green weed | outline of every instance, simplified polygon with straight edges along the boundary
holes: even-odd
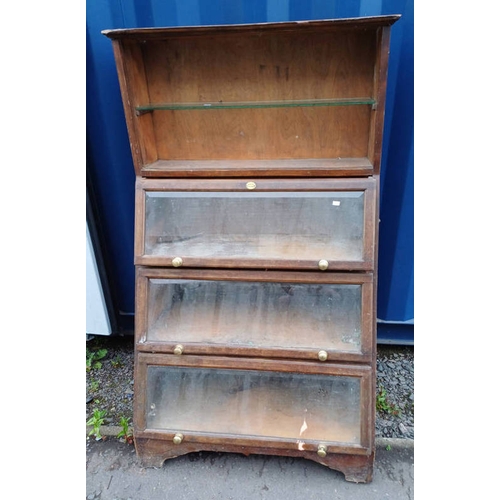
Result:
[[[128,443],[132,443],[133,442],[133,438],[132,433],[129,427],[129,422],[130,418],[129,417],[125,418],[123,415],[120,420],[120,426],[122,427],[121,431],[117,434],[117,438],[123,437]]]
[[[106,410],[101,410],[95,409],[91,418],[87,422],[87,426],[93,426],[89,433],[89,437],[90,436],[94,435],[96,440],[102,439],[101,432],[100,434],[101,427],[104,422],[104,418],[106,415]]]
[[[400,415],[400,411],[398,407],[392,403],[388,402],[387,395],[385,388],[381,388],[377,394],[376,399],[376,410],[380,412],[384,412],[389,413],[396,416]]]
[[[111,360],[111,363],[114,368],[118,368],[122,366],[123,366],[123,362],[121,358],[118,356]]]
[[[100,369],[102,366],[101,360],[107,355],[107,349],[100,349],[96,351],[92,351],[88,348],[86,348],[86,371],[90,371],[92,369]]]

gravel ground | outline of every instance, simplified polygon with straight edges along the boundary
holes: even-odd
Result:
[[[129,422],[133,426],[133,392],[134,388],[133,373],[134,343],[132,335],[107,337],[97,336],[87,341],[87,359],[101,349],[106,349],[106,356],[99,360],[94,359],[86,374],[86,393],[87,397],[86,412],[88,420],[96,409],[107,411],[104,420],[105,425],[119,426],[121,417],[129,418]],[[377,400],[376,437],[401,438],[414,439],[414,353],[413,346],[395,346],[379,345],[377,355]],[[101,363],[100,369],[95,363]]]

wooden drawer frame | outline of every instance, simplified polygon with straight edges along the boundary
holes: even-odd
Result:
[[[182,279],[189,280],[273,282],[319,284],[361,285],[361,341],[360,352],[341,351],[325,347],[328,357],[326,362],[335,361],[360,362],[371,363],[373,349],[375,344],[373,318],[373,275],[369,273],[324,273],[316,272],[306,273],[282,271],[198,270],[136,267],[136,318],[135,333],[136,349],[141,352],[150,352],[173,353],[176,346],[182,344],[183,354],[206,355],[241,356],[263,358],[281,358],[318,361],[318,348],[278,348],[241,345],[243,346],[186,342],[179,338],[170,341],[156,342],[147,340],[148,324],[147,320],[148,288],[148,280],[153,279]]]
[[[367,476],[371,477],[374,448],[373,423],[375,418],[373,389],[374,377],[369,366],[360,365],[332,364],[327,365],[317,362],[304,362],[263,359],[257,362],[253,359],[210,356],[180,356],[137,352],[136,357],[135,373],[137,384],[135,388],[134,411],[136,418],[134,425],[134,435],[137,446],[145,464],[149,466],[161,467],[166,459],[195,451],[212,450],[235,452],[246,454],[259,453],[303,457],[342,471],[350,481],[365,481]],[[214,368],[257,371],[262,370],[276,372],[308,374],[320,374],[360,378],[361,443],[357,445],[349,445],[332,442],[315,440],[305,440],[298,443],[295,439],[248,436],[239,437],[231,434],[213,434],[201,432],[183,431],[183,429],[161,430],[148,429],[145,422],[148,366]],[[178,432],[184,436],[181,444],[174,444],[173,439]],[[318,454],[319,445],[326,446],[327,454],[323,457]]]
[[[330,192],[363,191],[365,196],[364,221],[363,256],[362,261],[329,261],[328,271],[341,270],[359,270],[370,271],[374,269],[375,261],[375,243],[377,223],[376,196],[377,181],[373,178],[361,179],[262,179],[256,180],[256,189],[252,192]],[[173,267],[172,260],[176,255],[165,257],[145,254],[145,213],[146,193],[151,192],[248,192],[247,184],[249,180],[224,180],[146,179],[138,178],[136,182],[135,265]],[[228,258],[207,258],[185,257],[181,255],[183,268],[209,267],[214,268],[267,269],[318,270],[318,260],[304,260],[288,259],[276,260]]]

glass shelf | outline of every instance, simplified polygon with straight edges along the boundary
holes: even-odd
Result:
[[[375,99],[367,97],[359,98],[329,99],[280,100],[258,101],[238,101],[197,102],[175,103],[161,103],[145,105],[136,107],[136,111],[140,114],[150,112],[157,110],[185,110],[208,109],[241,109],[264,108],[310,107],[361,105],[376,105]]]

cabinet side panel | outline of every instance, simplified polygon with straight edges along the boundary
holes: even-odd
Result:
[[[383,135],[387,81],[388,64],[390,41],[390,27],[384,27],[378,29],[377,38],[377,55],[374,73],[374,93],[377,103],[376,109],[372,113],[370,129],[368,152],[368,156],[374,168],[374,172],[377,176],[380,172],[381,156]]]
[[[151,115],[136,116],[135,110],[136,102],[147,102],[148,92],[140,48],[133,42],[121,42],[113,41],[113,45],[121,92],[133,160],[136,174],[139,175],[143,165],[156,161],[158,158],[152,121]]]

